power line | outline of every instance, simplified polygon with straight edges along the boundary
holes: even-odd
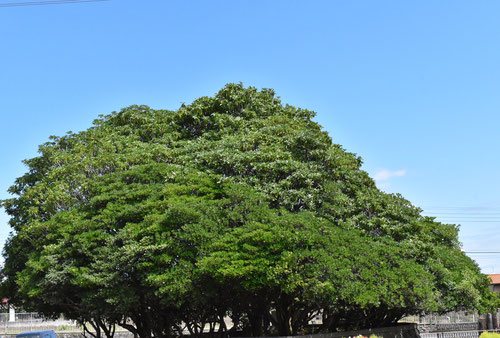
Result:
[[[45,1],[36,1],[20,2],[0,3],[0,8],[13,7],[24,7],[31,6],[52,5],[70,4],[77,3],[87,3],[96,2],[111,1],[109,0],[47,0]]]
[[[464,251],[464,253],[469,254],[500,254],[500,251]]]
[[[482,206],[478,205],[427,205],[421,205],[420,207],[428,209],[451,209],[472,210],[477,210],[500,209],[499,205],[492,206],[492,205],[487,206],[485,205]]]
[[[500,220],[458,220],[442,219],[444,220],[439,220],[439,222],[444,223],[450,222],[451,223],[500,223]]]
[[[434,215],[430,217],[436,217],[446,219],[455,219],[474,220],[490,220],[488,221],[500,220],[500,217],[496,216],[434,216]]]
[[[474,211],[470,212],[462,211],[450,211],[448,210],[443,212],[433,211],[423,211],[421,216],[431,217],[435,218],[443,222],[474,223],[500,223],[500,213],[496,212],[488,212]]]
[[[495,224],[496,223],[500,224],[500,220],[486,220],[466,219],[453,219],[443,218],[440,218],[433,220],[440,223],[465,223],[469,224],[474,223],[491,223]]]
[[[438,215],[477,215],[481,216],[482,215],[486,216],[493,215],[491,216],[499,215],[500,217],[500,213],[498,212],[432,212],[424,211],[423,213],[427,214]]]

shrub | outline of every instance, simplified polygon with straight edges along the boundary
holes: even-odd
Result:
[[[500,338],[500,333],[487,332],[483,332],[480,336],[480,338]]]

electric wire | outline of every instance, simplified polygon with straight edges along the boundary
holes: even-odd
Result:
[[[464,251],[465,254],[500,254],[500,251]]]
[[[456,206],[452,207],[436,206],[428,206],[427,208],[423,208],[422,215],[427,216],[434,217],[442,221],[454,223],[500,223],[500,208],[496,207],[488,207]],[[500,255],[500,251],[491,250],[477,251],[472,251],[464,250],[463,252],[468,255],[496,255]]]
[[[47,0],[45,1],[32,1],[18,2],[0,3],[0,8],[15,7],[39,6],[46,5],[59,5],[66,4],[83,3],[102,2],[107,1],[111,1],[109,0]]]
[[[500,223],[500,208],[496,207],[483,207],[461,206],[462,207],[454,206],[429,206],[423,209],[422,214],[423,216],[432,217],[444,222],[457,223]]]

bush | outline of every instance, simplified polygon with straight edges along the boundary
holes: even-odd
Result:
[[[484,332],[480,335],[480,338],[500,338],[500,333]]]

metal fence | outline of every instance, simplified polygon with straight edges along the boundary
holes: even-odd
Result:
[[[459,331],[455,332],[451,332],[429,333],[420,333],[420,338],[478,338],[480,334],[480,331]]]
[[[428,316],[418,321],[428,323],[416,323],[386,328],[381,328],[356,331],[310,335],[299,338],[328,338],[355,337],[359,335],[369,336],[374,334],[380,337],[389,338],[410,338],[414,337],[427,338],[478,338],[482,332],[481,328],[485,329],[486,325],[481,327],[475,314],[459,313],[452,316],[449,315],[441,318]],[[59,333],[72,332],[76,333],[82,330],[75,321],[63,318],[53,319],[46,318],[37,313],[15,313],[15,317],[6,313],[0,313],[0,337],[27,331],[42,330],[53,330]],[[475,322],[462,323],[462,321],[470,318],[470,316],[474,316]],[[488,330],[489,332],[500,331],[500,330]]]
[[[403,318],[400,322],[410,323],[427,324],[448,324],[465,323],[476,322],[479,318],[479,314],[472,312],[459,311],[455,312],[451,312],[446,314],[439,315],[435,314],[431,314],[420,316],[410,316]]]
[[[37,313],[15,313],[15,317],[13,318],[7,313],[0,313],[0,333],[5,334],[13,334],[27,331],[40,330],[53,330],[59,332],[71,332],[82,331],[75,321],[63,318],[53,319],[46,318]]]
[[[420,333],[420,337],[423,338],[477,338],[484,332],[499,332],[499,330],[489,330],[485,331],[481,330],[473,330],[469,331],[458,331],[444,332],[424,333]]]

